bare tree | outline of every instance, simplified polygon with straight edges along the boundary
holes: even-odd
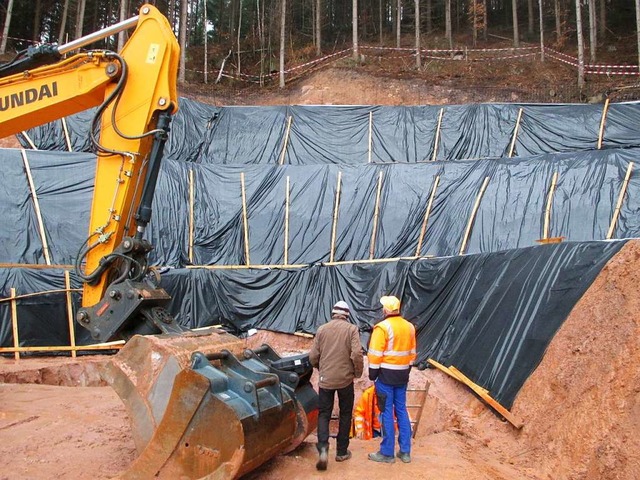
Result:
[[[64,40],[66,26],[67,16],[68,16],[69,0],[64,0],[62,16],[61,17],[61,23],[58,38],[58,43],[61,44],[65,43]]]
[[[534,30],[534,13],[533,0],[527,0],[528,14],[528,34],[529,36],[533,36]]]
[[[316,0],[315,17],[316,44],[316,52],[319,57],[322,53],[322,46],[321,23],[321,15],[322,7],[321,0]]]
[[[207,84],[208,82],[208,35],[207,26],[208,22],[207,13],[207,0],[203,0],[203,41],[204,47],[203,51],[204,57],[203,61],[204,83]],[[257,11],[259,16],[259,2]]]
[[[384,0],[379,0],[379,42],[381,46],[383,43],[383,5],[382,1]]]
[[[237,75],[240,76],[241,72],[241,49],[240,40],[241,36],[242,14],[242,0],[239,0],[239,13],[238,17],[237,40]]]
[[[451,0],[445,0],[445,35],[448,41],[450,49],[453,49],[452,32],[451,6]]]
[[[513,30],[514,48],[518,48],[519,46],[519,34],[518,23],[517,4],[517,0],[512,0],[512,10],[513,26]]]
[[[560,0],[554,0],[555,19],[556,29],[556,42],[560,42],[562,35],[562,12],[560,2]]]
[[[397,0],[396,9],[396,47],[400,49],[401,43],[401,24],[402,0]]]
[[[427,0],[426,11],[426,31],[427,35],[431,34],[432,30],[432,0]]]
[[[353,53],[353,59],[357,62],[359,62],[359,57],[358,34],[358,0],[352,0],[352,31]]]
[[[7,11],[3,28],[2,39],[0,43],[0,54],[6,53],[6,49],[9,30],[11,21],[13,5],[13,0],[8,0]]]
[[[600,33],[599,31],[601,41],[605,40],[607,25],[606,18],[607,20],[606,4],[606,0],[600,0],[599,7],[600,5],[600,16],[599,27]]]
[[[86,0],[79,0],[77,6],[76,28],[75,33],[75,39],[82,37],[84,22],[85,10],[86,4]]]
[[[119,19],[120,21],[124,21],[127,16],[127,6],[128,0],[120,0]],[[117,51],[121,51],[124,46],[125,42],[125,31],[118,32]]]
[[[539,0],[539,20],[540,38],[541,60],[543,63],[545,59],[544,38],[544,33],[543,10],[543,0]]]
[[[421,66],[421,50],[420,25],[421,21],[420,14],[420,0],[415,0],[415,33],[416,55],[416,67],[418,70]]]
[[[186,79],[186,53],[187,39],[188,17],[188,0],[180,0],[179,34],[180,56],[178,79],[180,83],[184,83]]]
[[[41,0],[36,0],[35,5],[34,17],[33,30],[32,40],[36,43],[39,39],[42,4]]]
[[[635,2],[636,14],[636,21],[637,39],[638,47],[639,65],[639,69],[640,67],[640,0],[636,0]]]
[[[280,41],[280,66],[279,64],[280,77],[279,84],[280,88],[284,88],[285,84],[284,71],[285,55],[286,37],[286,33],[285,29],[286,25],[286,0],[281,0],[281,8]]]
[[[578,85],[581,90],[584,86],[584,47],[583,42],[582,21],[581,0],[575,0],[576,12],[576,29],[578,49]],[[640,0],[636,0],[636,2],[640,1]]]
[[[590,46],[590,63],[596,63],[597,40],[596,1],[594,0],[588,0],[589,18],[589,24]]]
[[[487,0],[483,0],[483,38],[486,42],[488,38],[488,9]]]

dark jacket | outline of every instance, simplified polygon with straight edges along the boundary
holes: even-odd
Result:
[[[346,387],[353,382],[354,378],[359,378],[363,371],[363,354],[357,327],[340,316],[334,316],[331,321],[319,327],[309,354],[309,358],[312,365],[319,369],[319,387],[326,389],[338,389]]]

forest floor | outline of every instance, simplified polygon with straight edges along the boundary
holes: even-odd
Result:
[[[313,434],[293,453],[276,457],[245,477],[252,480],[329,478],[385,480],[389,478],[441,479],[534,480],[543,479],[604,480],[640,478],[640,370],[640,297],[638,293],[640,244],[631,241],[610,261],[574,309],[553,340],[541,364],[522,388],[511,410],[525,425],[520,431],[497,416],[466,387],[437,370],[413,371],[411,385],[420,389],[429,381],[429,394],[413,447],[411,464],[378,465],[367,460],[366,454],[377,450],[377,441],[352,440],[353,459],[338,465],[331,455],[328,472],[315,471],[316,454]],[[125,470],[137,456],[125,408],[113,390],[103,383],[101,369],[108,356],[72,358],[0,358],[0,480],[67,478],[88,480],[111,478]],[[540,90],[557,97],[554,85],[570,81],[574,73],[556,64],[542,67],[536,62],[503,65],[504,72],[484,66],[471,79],[459,80],[454,70],[443,73],[427,66],[421,74],[407,70],[406,75],[391,75],[376,61],[353,69],[345,61],[291,82],[283,91],[271,85],[258,92],[236,86],[186,86],[180,94],[215,104],[381,104],[385,105],[448,104],[500,101],[528,101],[528,92]],[[281,354],[308,350],[309,339],[261,332],[246,342],[270,342]],[[18,146],[14,139],[4,139],[2,146]],[[367,380],[357,382],[358,393],[368,386]]]

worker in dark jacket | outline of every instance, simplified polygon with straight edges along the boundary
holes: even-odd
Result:
[[[331,321],[318,328],[309,356],[311,364],[319,370],[319,411],[317,431],[319,459],[316,465],[317,470],[327,470],[329,439],[329,427],[336,391],[338,395],[339,409],[339,427],[337,439],[337,450],[335,460],[341,462],[351,458],[351,453],[348,449],[354,399],[354,379],[361,377],[363,370],[363,355],[357,326],[349,322],[350,309],[346,302],[340,301],[333,306]]]

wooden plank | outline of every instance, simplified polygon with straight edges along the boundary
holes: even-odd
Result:
[[[369,117],[369,129],[368,150],[368,163],[372,163],[372,130],[373,116],[373,112],[370,112]]]
[[[32,175],[29,162],[27,157],[26,150],[22,149],[21,152],[33,201],[39,229],[46,264],[51,265],[50,253],[45,229],[35,185]]]
[[[602,148],[606,119],[608,111],[610,100],[611,99],[607,98],[604,105],[601,119],[598,139],[597,148],[600,149]]]
[[[73,269],[74,267],[73,265],[57,264],[48,265],[40,264],[28,264],[6,263],[0,263],[0,268],[9,268],[32,269],[40,269],[44,270],[57,269]]]
[[[554,172],[548,194],[546,207],[545,212],[545,217],[543,229],[543,240],[549,238],[550,222],[551,208],[554,194],[557,183],[558,177],[558,172]]]
[[[246,265],[250,265],[250,258],[249,237],[248,226],[247,207],[245,185],[245,177],[244,172],[241,172],[241,185],[242,207],[243,226],[244,240],[245,259]]]
[[[309,266],[309,264],[294,264],[282,265],[272,264],[266,265],[262,264],[250,265],[244,264],[246,265],[188,265],[184,268],[191,269],[225,270],[242,269],[283,269],[304,268]]]
[[[430,386],[430,382],[426,381],[424,390],[419,391],[422,392],[420,404],[418,407],[417,415],[415,420],[413,423],[414,426],[412,434],[412,438],[415,438],[418,430],[424,407],[427,398],[428,392]]]
[[[439,175],[435,177],[434,182],[423,221],[419,237],[415,256],[418,257],[420,256],[422,246],[427,227],[428,221],[432,207],[438,185],[439,183],[440,177]]]
[[[380,199],[382,186],[383,176],[383,172],[380,170],[377,185],[377,190],[375,206],[374,213],[372,233],[371,237],[369,253],[369,259],[372,260],[374,259],[375,247],[375,243],[377,234],[377,230],[379,217]]]
[[[289,233],[289,213],[290,191],[290,178],[288,175],[286,178],[285,205],[285,213],[284,236],[284,265],[287,266],[288,264],[288,255]]]
[[[32,297],[49,294],[60,293],[64,293],[68,290],[64,289],[57,289],[53,290],[50,290],[19,295],[14,298],[16,299],[20,299]],[[0,298],[0,303],[1,303],[13,300],[10,296],[6,298]],[[83,289],[72,289],[72,291],[80,292]]]
[[[17,312],[16,293],[16,289],[12,287],[10,290],[11,300],[11,316],[12,326],[13,342],[14,348],[19,348],[18,322]],[[18,361],[20,358],[20,354],[18,350],[14,350],[14,358]]]
[[[335,257],[335,246],[337,229],[337,225],[339,208],[340,199],[341,179],[342,173],[343,172],[339,171],[337,180],[336,195],[334,203],[334,210],[333,219],[331,240],[330,255],[330,262],[333,262]]]
[[[33,150],[38,150],[34,143],[27,133],[26,131],[22,131],[21,133],[26,140],[27,142]]]
[[[189,262],[193,264],[193,257],[194,235],[194,170],[190,168],[189,173],[189,195],[190,199],[189,220]]]
[[[279,165],[283,165],[284,163],[289,137],[292,120],[291,114],[288,118],[284,141],[280,159],[279,164]]]
[[[634,162],[630,162],[628,166],[623,184],[621,188],[615,210],[610,223],[609,229],[607,234],[606,239],[611,239],[614,233],[616,224],[627,188],[634,165]]]
[[[441,125],[444,112],[444,108],[441,108],[439,114],[436,133],[435,136],[434,149],[432,157],[432,161],[436,161],[437,157],[437,153],[439,145],[440,133],[441,129]]]
[[[65,142],[67,146],[68,151],[71,152],[73,151],[70,139],[70,137],[65,117],[62,117],[61,120],[62,125],[65,139]]]
[[[449,366],[451,367],[448,367],[451,372],[464,383],[466,383],[473,382],[461,372],[454,366]],[[488,394],[488,390],[482,387],[478,386],[476,387],[481,390],[486,394]]]
[[[489,181],[489,177],[485,177],[484,181],[478,194],[471,213],[463,238],[461,247],[459,253],[461,255],[463,255],[466,249],[468,239],[470,235],[477,211],[479,207],[481,200],[486,189]]]
[[[78,346],[73,347],[69,346],[49,346],[27,347],[20,347],[16,348],[8,347],[4,347],[0,348],[0,353],[25,352],[43,352],[66,351],[73,351],[108,350],[120,349],[125,344],[124,340],[116,341],[92,345]]]
[[[75,348],[76,344],[75,339],[75,327],[73,311],[73,306],[71,292],[70,276],[69,271],[65,270],[64,274],[65,278],[66,298],[66,303],[68,320],[70,343],[71,348]],[[76,349],[70,351],[74,359],[76,356]]]
[[[516,123],[509,151],[508,156],[510,159],[512,157],[515,149],[515,146],[519,129],[522,115],[523,113],[523,108],[520,108],[518,114]]]

